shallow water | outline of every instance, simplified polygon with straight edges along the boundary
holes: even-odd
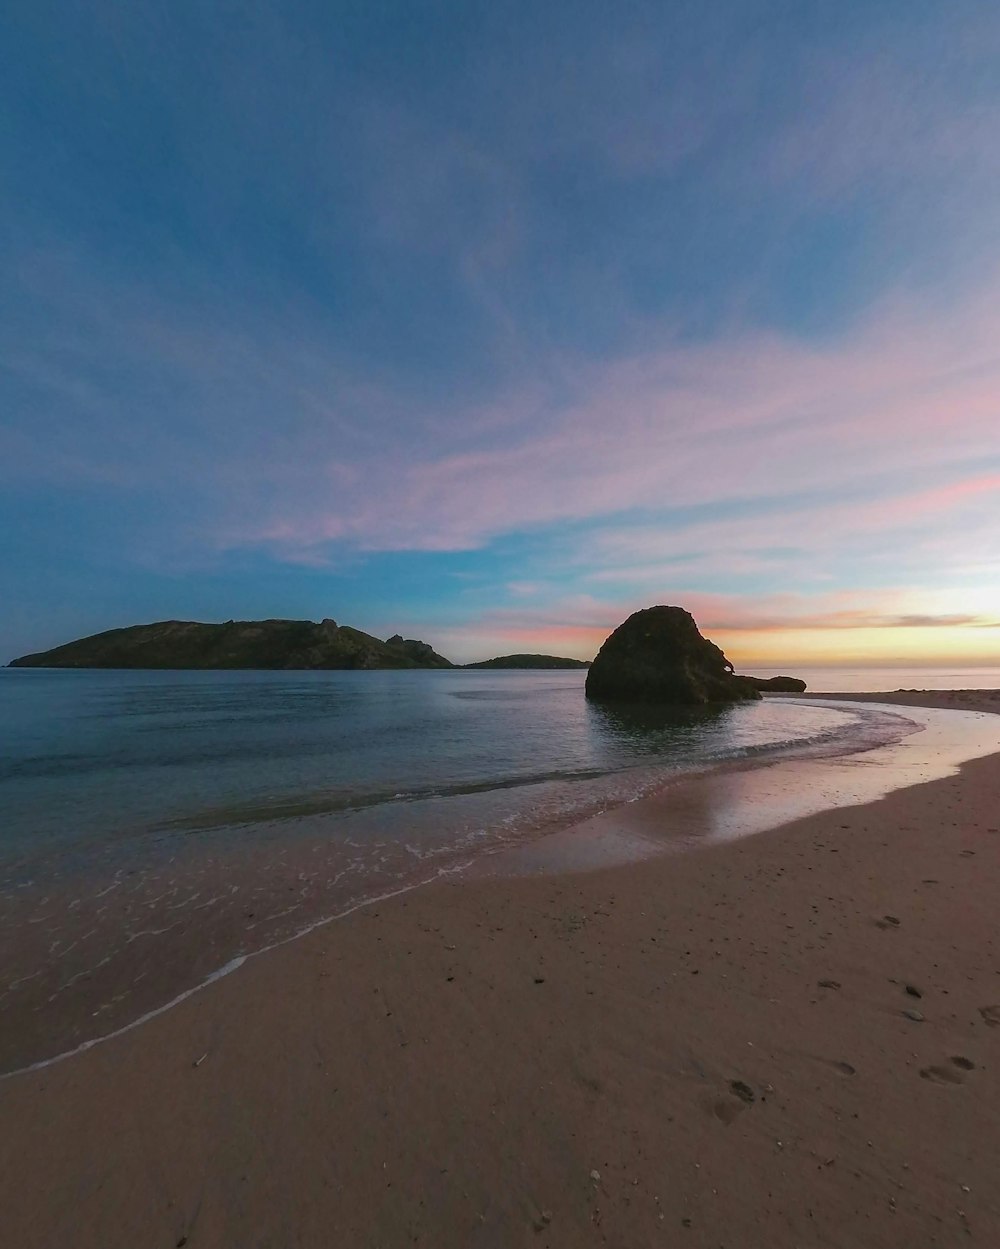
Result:
[[[595,707],[582,699],[583,672],[411,672],[197,673],[0,670],[0,863],[19,864],[36,876],[48,861],[64,867],[110,847],[145,858],[153,846],[193,836],[229,840],[317,833],[343,838],[356,828],[396,827],[461,835],[536,816],[541,801],[547,820],[564,810],[571,815],[603,797],[626,797],[643,786],[648,768],[687,767],[860,729],[869,721],[831,707],[793,708],[771,702],[653,717],[627,717]]]
[[[418,884],[506,846],[522,844],[642,798],[678,775],[739,760],[862,750],[906,735],[912,722],[884,709],[770,700],[707,711],[628,715],[591,706],[583,697],[584,672],[189,673],[0,671],[0,976],[0,1072],[67,1049],[156,1008],[232,961],[383,893]]]
[[[954,774],[965,761],[1000,752],[1000,716],[994,713],[906,707],[907,729],[892,740],[847,753],[820,744],[795,751],[764,766],[765,760],[729,764],[694,776],[683,776],[642,800],[611,808],[573,826],[535,839],[481,865],[480,874],[511,874],[564,872],[624,864],[657,855],[742,839],[824,811],[871,803],[897,790]]]

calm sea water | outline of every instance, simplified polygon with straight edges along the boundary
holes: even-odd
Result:
[[[858,712],[769,701],[708,712],[624,716],[588,704],[582,696],[584,672],[134,672],[1,670],[0,678],[0,862],[52,863],[114,845],[125,857],[178,837],[221,837],[244,843],[255,835],[344,837],[362,829],[451,838],[502,833],[514,824],[540,823],[634,796],[666,769],[684,768],[858,730]]]
[[[478,855],[560,828],[660,787],[674,774],[744,757],[804,750],[845,750],[891,738],[905,721],[876,709],[770,700],[711,711],[624,715],[588,704],[583,696],[584,672],[79,672],[0,669],[0,1005],[7,1025],[0,1037],[0,1072],[82,1042],[93,1029],[106,1031],[162,1003],[228,962],[370,898],[454,870]]]
[[[794,665],[787,669],[748,669],[752,675],[770,677],[786,671],[806,681],[809,690],[817,692],[885,692],[902,690],[1000,689],[1000,667],[961,668],[863,667],[829,667],[801,668]]]

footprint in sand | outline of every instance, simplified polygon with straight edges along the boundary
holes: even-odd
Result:
[[[750,1105],[756,1100],[756,1095],[749,1085],[742,1081],[731,1081],[729,1088],[730,1096],[717,1100],[712,1107],[712,1112],[716,1118],[727,1125],[731,1123]]]
[[[929,1066],[921,1069],[919,1073],[922,1078],[935,1083],[956,1085],[965,1083],[965,1077],[964,1073],[975,1069],[975,1063],[963,1056],[952,1056],[948,1061],[949,1065],[942,1064]]]
[[[745,1104],[734,1098],[723,1098],[714,1103],[712,1111],[716,1118],[726,1125],[730,1124],[747,1108]]]
[[[990,1005],[979,1009],[979,1012],[987,1026],[1000,1026],[1000,1005]]]

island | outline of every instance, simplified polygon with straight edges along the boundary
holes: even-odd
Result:
[[[584,669],[590,667],[590,661],[571,658],[536,654],[513,654],[497,657],[483,661],[461,665],[465,669]]]
[[[588,669],[590,661],[536,654],[514,654],[458,666],[434,650],[428,643],[396,634],[385,640],[327,618],[320,622],[268,618],[259,621],[230,621],[220,624],[170,620],[109,630],[10,661],[9,668],[202,670],[251,669],[276,670],[483,669]]]
[[[743,676],[741,679],[750,683],[757,691],[776,693],[804,693],[807,688],[806,682],[798,678],[785,675],[779,675],[768,678],[762,678],[751,676]]]
[[[173,620],[109,630],[41,652],[17,658],[8,666],[18,668],[173,669],[183,670],[246,669],[285,670],[314,669],[451,669],[454,665],[422,641],[394,636],[385,641],[327,618],[319,623],[296,620],[270,619],[258,621],[230,621],[220,624]]]

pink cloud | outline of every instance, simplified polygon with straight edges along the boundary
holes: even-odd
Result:
[[[945,534],[950,548],[958,531],[965,550],[978,535],[1000,546],[1000,499],[994,504],[990,496],[1000,495],[1000,474],[981,474],[927,489],[861,501],[848,500],[809,507],[800,505],[759,515],[675,525],[607,526],[577,553],[577,562],[593,583],[675,584],[693,564],[701,574],[744,575],[790,567],[807,576],[809,567],[821,575],[829,556],[843,559],[872,550],[874,544],[885,550],[904,533],[907,557],[933,548]],[[898,559],[905,559],[902,542]]]
[[[501,403],[465,415],[483,443],[459,451],[403,457],[386,452],[353,464],[353,476],[316,454],[298,492],[283,493],[276,513],[261,525],[236,520],[226,539],[230,544],[269,544],[279,551],[337,540],[365,550],[468,550],[506,532],[631,511],[781,497],[809,492],[866,494],[870,523],[892,519],[898,510],[938,507],[993,488],[990,475],[957,484],[966,464],[996,456],[1000,413],[1000,292],[993,291],[935,315],[923,308],[888,303],[837,345],[822,349],[772,335],[738,335],[708,346],[675,345],[611,364],[558,361],[562,388],[572,391],[571,401],[557,400],[536,386],[511,398],[506,417]],[[883,501],[885,478],[936,478],[923,496]],[[507,428],[510,438],[484,432]]]

